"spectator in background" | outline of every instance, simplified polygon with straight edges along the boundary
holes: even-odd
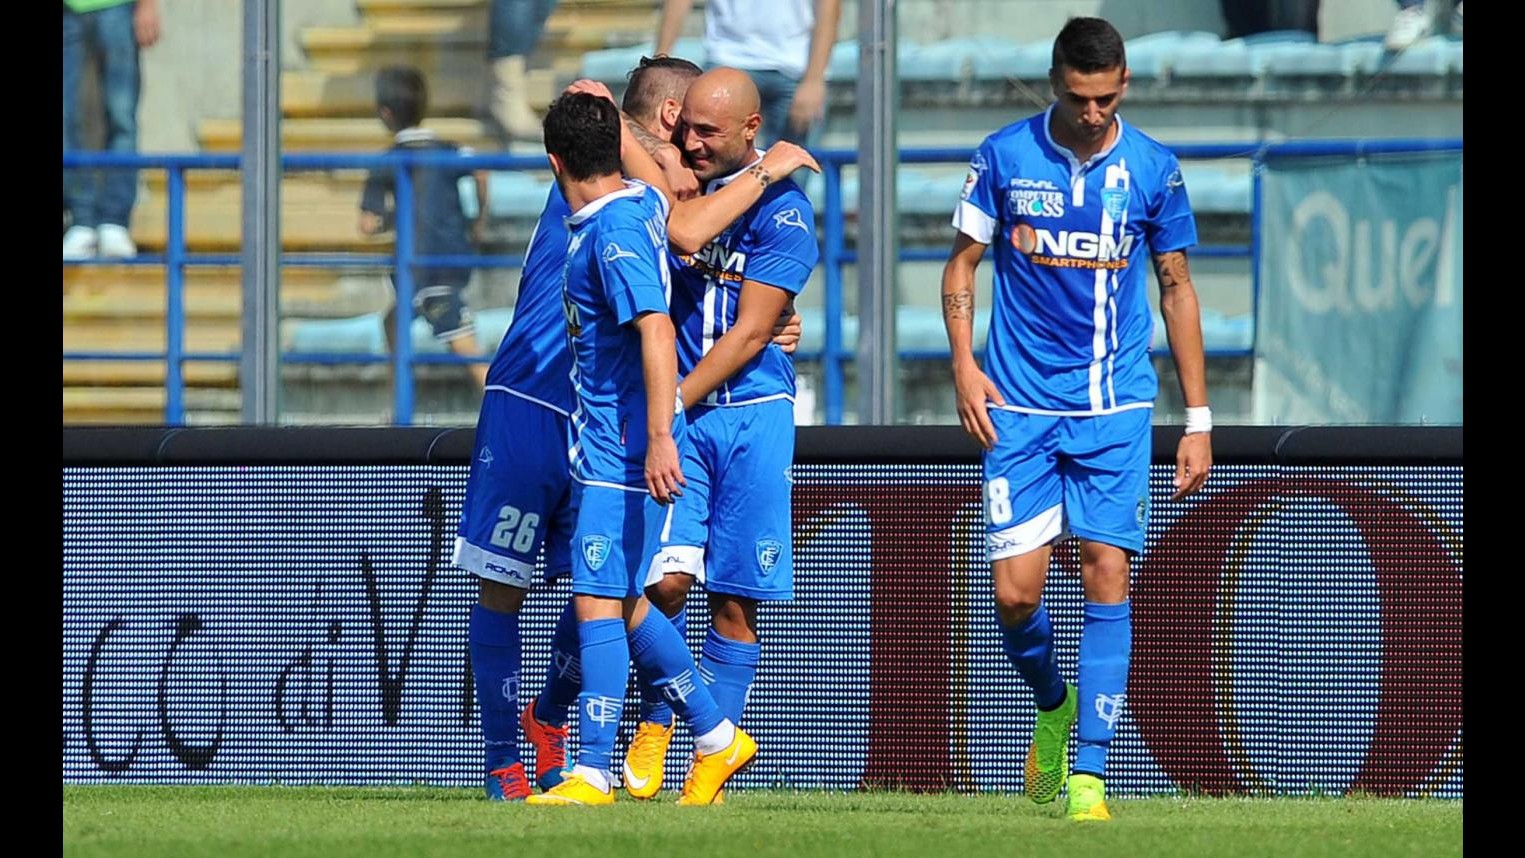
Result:
[[[139,51],[156,43],[161,33],[157,0],[63,0],[63,127],[65,152],[81,149],[84,122],[77,102],[88,49],[98,57],[99,82],[106,129],[105,150],[129,154],[137,151],[137,112],[140,90]],[[64,174],[64,201],[72,216],[72,224],[63,236],[63,259],[130,258],[137,254],[128,229],[136,194],[137,170],[125,169],[100,171],[70,170]]]
[[[750,0],[708,0],[703,42],[709,67],[728,66],[746,71],[760,90],[763,121],[757,143],[761,149],[780,139],[809,147],[817,136],[826,106],[826,70],[835,41],[840,14],[840,0],[777,0],[767,3]],[[671,53],[694,0],[666,0],[657,41],[658,56]]]
[[[487,173],[451,166],[423,166],[413,168],[414,252],[418,255],[474,255],[473,235],[485,220],[487,208]],[[413,266],[413,310],[428,320],[436,337],[458,356],[480,357],[472,316],[462,294],[472,274],[470,269]],[[442,139],[421,125],[427,106],[427,88],[422,74],[412,67],[387,67],[378,73],[376,83],[377,115],[396,138],[391,151],[434,151],[472,154],[470,149]],[[359,227],[363,235],[372,236],[395,228],[396,186],[394,171],[387,169],[371,172],[364,186]],[[474,177],[478,208],[476,224],[469,222],[461,202],[460,180]],[[487,365],[473,362],[469,368],[480,386],[485,385]],[[385,327],[389,343],[394,349],[394,317],[390,313]]]
[[[526,85],[527,58],[537,45],[550,13],[554,10],[557,0],[491,0],[489,16],[489,60],[491,68],[490,113],[506,140],[542,141],[542,121],[528,105]]]
[[[1435,14],[1427,9],[1425,0],[1398,0],[1399,10],[1385,37],[1384,46],[1389,51],[1403,51],[1421,39],[1436,32],[1437,18],[1450,5],[1450,0],[1443,0]],[[1457,37],[1462,35],[1463,8],[1461,0],[1455,0],[1449,27],[1450,34]]]
[[[1220,0],[1221,9],[1227,28],[1226,38],[1232,39],[1272,31],[1303,31],[1318,36],[1319,0]]]

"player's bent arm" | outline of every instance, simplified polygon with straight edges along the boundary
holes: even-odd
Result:
[[[682,382],[681,389],[685,409],[693,407],[736,373],[773,339],[776,324],[791,298],[787,290],[755,281],[745,280],[740,291],[736,322],[714,345]]]
[[[474,228],[480,231],[485,225],[489,219],[489,176],[486,170],[478,170],[473,173],[478,203],[478,209],[474,224]]]
[[[1153,262],[1161,290],[1160,307],[1173,360],[1176,367],[1186,407],[1200,407],[1209,405],[1205,377],[1205,358],[1198,297],[1191,279],[1185,250],[1153,254]]]
[[[748,170],[746,174],[715,192],[682,201],[674,207],[669,219],[669,243],[681,253],[690,254],[699,251],[760,200],[769,184],[785,178],[802,167],[819,173],[819,165],[807,151],[792,143],[781,141],[772,146],[757,165]]]
[[[942,293],[943,315],[949,339],[952,361],[955,370],[975,363],[973,351],[974,274],[988,246],[961,232],[957,236],[942,275]]]
[[[766,186],[745,176],[715,192],[674,204],[668,223],[668,243],[680,253],[691,254],[700,250],[740,217],[761,198]]]
[[[671,436],[677,383],[677,361],[674,329],[670,317],[663,313],[649,312],[641,315],[633,322],[641,337],[643,375],[647,397],[647,431],[649,439]]]
[[[666,199],[670,210],[676,198],[662,170],[650,153],[637,133],[638,129],[645,134],[635,123],[622,115],[621,154],[622,170],[626,176],[639,180],[657,189]]]

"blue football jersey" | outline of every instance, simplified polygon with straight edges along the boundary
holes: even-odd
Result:
[[[668,313],[669,279],[665,263],[667,202],[659,192],[639,182],[627,182],[625,189],[597,199],[566,218],[569,235],[565,258],[563,310],[572,356],[572,380],[578,403],[571,416],[575,440],[572,450],[573,477],[586,484],[643,488],[646,444],[646,398],[640,334],[631,323],[646,312]]]
[[[771,184],[753,206],[700,251],[691,255],[668,254],[673,276],[672,313],[676,329],[680,372],[687,375],[734,324],[743,280],[767,284],[797,295],[804,287],[818,259],[814,212],[807,197],[794,181],[786,180]],[[771,342],[705,399],[703,404],[725,406],[779,399],[794,399],[795,375],[792,358]],[[744,174],[746,170],[707,182],[707,194]]]
[[[1151,406],[1159,385],[1150,359],[1152,318],[1146,292],[1150,255],[1183,249],[1196,244],[1196,227],[1177,159],[1167,148],[1117,117],[1118,135],[1112,146],[1084,163],[1054,142],[1049,132],[1050,110],[1008,126],[987,137],[972,160],[952,225],[978,242],[995,245],[993,303],[985,362],[986,372],[1012,410],[1057,415],[1097,415]]]
[[[512,322],[497,350],[488,371],[487,386],[500,387],[552,409],[563,415],[570,415],[575,403],[570,378],[571,364],[562,303],[562,283],[568,236],[565,220],[571,212],[558,186],[553,185],[528,245]]]

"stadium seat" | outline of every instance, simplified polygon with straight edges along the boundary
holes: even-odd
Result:
[[[1388,74],[1403,76],[1442,77],[1452,70],[1461,71],[1462,43],[1454,41],[1444,36],[1432,36],[1424,39],[1391,58],[1390,62],[1381,70]]]
[[[1201,307],[1201,320],[1204,348],[1209,351],[1228,351],[1249,350],[1253,344],[1254,328],[1254,318],[1252,313],[1229,316],[1210,307]],[[1151,346],[1156,351],[1168,350],[1168,339],[1163,320],[1158,312],[1153,312],[1153,334]]]
[[[940,310],[931,307],[902,305],[896,308],[897,346],[902,350],[943,353],[948,349],[946,330]],[[825,322],[824,311],[818,307],[800,309],[803,329],[799,349],[803,353],[818,354],[825,346]],[[859,324],[857,315],[844,314],[842,318],[842,346],[846,352],[856,351]],[[983,349],[989,325],[990,309],[977,309],[974,321],[975,349]]]
[[[988,38],[981,41],[971,61],[971,72],[973,79],[979,81],[1004,80],[1010,78],[1030,81],[1047,79],[1052,57],[1052,44],[1039,41],[1017,44]]]
[[[1222,165],[1209,162],[1188,162],[1182,165],[1182,173],[1194,212],[1201,214],[1250,214],[1252,205],[1252,182],[1250,174],[1242,169],[1234,170],[1228,165]],[[1238,161],[1232,165],[1242,167],[1244,162]]]
[[[370,355],[384,355],[388,352],[383,327],[384,313],[367,313],[355,317],[336,319],[305,319],[288,321],[287,350],[296,353],[356,353]]]
[[[967,77],[970,62],[977,49],[968,39],[951,39],[946,41],[927,44],[903,43],[897,54],[898,66],[897,72],[900,80],[915,82],[961,82]]]
[[[1163,78],[1171,64],[1185,45],[1215,45],[1220,43],[1220,37],[1215,33],[1196,31],[1163,31],[1138,37],[1126,42],[1125,46],[1128,63],[1133,78]]]
[[[518,171],[495,171],[488,175],[488,195],[490,215],[497,218],[518,218],[537,219],[545,204],[553,179],[548,176],[542,177]]]
[[[583,55],[580,76],[610,84],[616,95],[626,81],[628,72],[635,67],[643,56],[650,56],[655,50],[654,45],[648,44],[587,52]],[[671,55],[694,62],[702,67],[707,55],[699,38],[681,38],[674,43]]]
[[[1248,78],[1258,74],[1257,58],[1243,39],[1233,39],[1214,44],[1204,42],[1182,43],[1171,68],[1172,79],[1194,78],[1217,79]]]
[[[512,307],[496,307],[474,311],[477,340],[484,354],[490,355],[495,353],[512,322],[514,312]],[[431,334],[428,338],[433,339]]]

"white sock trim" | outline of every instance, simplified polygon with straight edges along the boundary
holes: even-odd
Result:
[[[612,790],[609,772],[602,772],[589,766],[578,764],[573,767],[573,774],[581,777],[591,785],[607,794]]]
[[[727,719],[722,721],[721,724],[704,734],[695,738],[695,749],[701,754],[707,755],[717,753],[730,746],[735,739],[735,724]]]

